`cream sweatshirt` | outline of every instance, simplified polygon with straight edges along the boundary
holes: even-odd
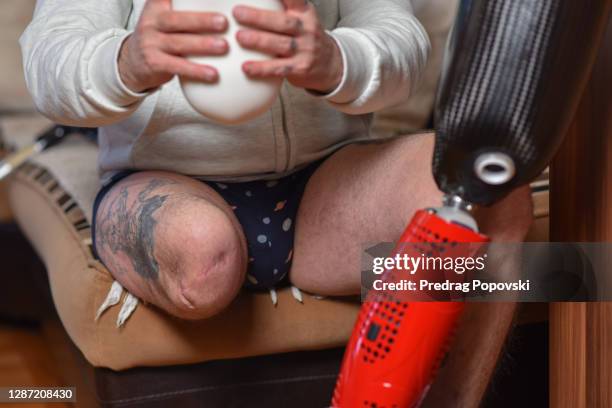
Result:
[[[330,94],[318,96],[284,83],[276,104],[264,115],[246,124],[235,126],[224,126],[213,123],[194,111],[183,96],[177,78],[151,93],[137,94],[127,88],[119,76],[117,62],[120,46],[137,24],[146,0],[38,0],[32,21],[21,38],[26,82],[39,112],[58,123],[99,128],[99,166],[103,181],[119,170],[165,170],[210,180],[244,180],[279,177],[303,165],[328,155],[346,144],[374,139],[370,127],[373,112],[401,102],[408,97],[426,62],[429,46],[427,34],[415,17],[410,0],[312,0],[324,26],[338,43],[344,62],[344,73],[340,85]]]

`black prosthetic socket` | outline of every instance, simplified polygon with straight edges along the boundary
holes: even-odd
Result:
[[[607,0],[465,0],[461,3],[458,19],[450,41],[435,113],[437,136],[433,165],[434,176],[441,190],[448,194],[457,195],[472,203],[488,205],[498,201],[515,188],[532,180],[548,165],[567,130],[599,45],[610,7]]]

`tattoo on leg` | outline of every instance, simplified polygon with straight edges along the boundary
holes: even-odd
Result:
[[[159,274],[159,266],[154,254],[155,242],[155,229],[157,222],[154,216],[156,212],[166,202],[168,195],[155,194],[155,190],[164,186],[177,183],[171,180],[161,179],[155,179],[150,181],[137,197],[132,204],[128,206],[128,186],[123,186],[113,200],[107,203],[99,216],[97,223],[96,245],[101,250],[107,247],[114,256],[121,252],[127,255],[130,260],[135,271],[142,277],[146,279],[157,279]],[[124,272],[124,268],[119,268],[119,272]]]
[[[138,241],[133,249],[132,260],[135,269],[139,274],[145,278],[153,279],[157,279],[159,272],[159,266],[154,254],[154,249],[155,239],[154,232],[157,222],[153,216],[155,212],[161,207],[166,200],[168,196],[154,196],[142,203],[142,208],[138,217],[137,233]]]

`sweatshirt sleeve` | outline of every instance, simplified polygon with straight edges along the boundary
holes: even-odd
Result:
[[[125,29],[132,9],[132,0],[38,0],[32,21],[20,38],[26,83],[38,110],[53,121],[64,124],[95,127],[115,123],[127,117],[135,110],[146,95],[133,92],[122,82],[118,72],[118,54],[123,42],[130,33]]]
[[[408,98],[411,89],[417,81],[427,61],[430,45],[426,31],[414,16],[410,0],[340,0],[340,20],[336,28],[330,33],[337,43],[341,51],[344,64],[344,73],[340,84],[334,91],[324,96],[336,109],[349,114],[361,114],[370,113],[399,103]]]

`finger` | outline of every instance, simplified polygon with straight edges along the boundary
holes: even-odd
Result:
[[[143,10],[143,14],[144,13],[149,10],[153,10],[157,12],[159,12],[165,10],[172,10],[172,0],[150,0],[146,1],[145,6]]]
[[[228,26],[228,22],[225,16],[217,13],[201,12],[166,11],[159,14],[157,21],[157,27],[160,31],[167,32],[179,32],[202,33],[208,32],[211,33],[217,33],[224,32]]]
[[[308,6],[308,1],[306,0],[282,0],[282,1],[284,5],[287,10],[296,10],[300,11],[305,10]]]
[[[156,62],[153,68],[158,72],[181,76],[188,79],[209,83],[213,83],[218,81],[218,74],[217,70],[209,66],[193,63],[186,59],[171,55],[160,53],[155,58]]]
[[[223,55],[227,53],[229,49],[227,42],[223,39],[218,37],[208,35],[186,34],[168,34],[163,36],[162,43],[160,47],[164,52],[175,55],[182,56],[215,55]]]
[[[274,56],[288,57],[294,55],[298,49],[298,43],[295,37],[254,30],[239,30],[236,37],[240,45],[247,49],[259,51]]]
[[[233,14],[236,20],[241,24],[249,27],[283,34],[294,35],[301,34],[303,27],[303,22],[297,17],[281,11],[275,11],[258,9],[244,6],[238,6],[233,9]]]
[[[265,61],[248,61],[243,64],[243,70],[250,78],[284,78],[290,75],[294,72],[294,59],[277,59]]]

